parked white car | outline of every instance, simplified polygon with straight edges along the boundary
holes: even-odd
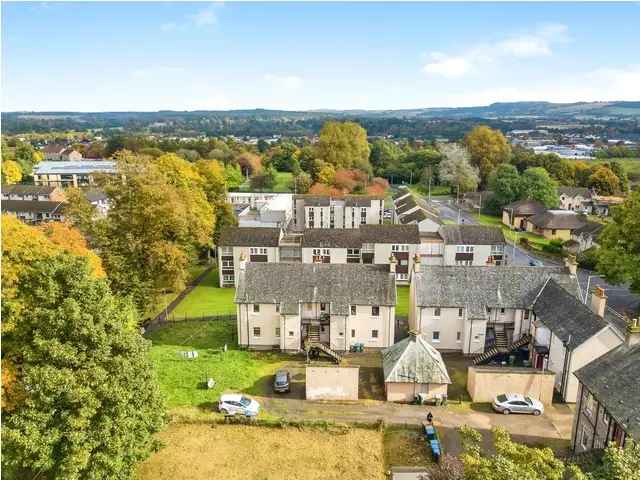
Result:
[[[218,405],[219,412],[229,416],[233,416],[237,414],[243,415],[249,417],[257,416],[261,407],[258,402],[242,394],[225,394],[220,397]]]
[[[516,413],[529,413],[537,416],[542,414],[544,411],[544,405],[538,400],[515,393],[506,393],[495,396],[492,406],[495,411],[505,414]]]

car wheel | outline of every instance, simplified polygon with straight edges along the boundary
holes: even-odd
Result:
[[[501,412],[505,415],[507,415],[511,413],[509,409],[505,409]]]
[[[219,410],[220,412],[221,413],[225,415],[229,415],[229,411],[226,409],[221,409]]]
[[[538,416],[541,415],[541,411],[539,410],[534,410],[533,413],[534,416]]]

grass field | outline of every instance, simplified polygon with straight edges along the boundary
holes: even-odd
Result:
[[[397,292],[396,315],[407,317],[408,314],[409,304],[409,286],[397,286]]]
[[[160,314],[165,308],[169,304],[178,296],[180,292],[170,292],[168,293],[162,294],[154,300],[154,304],[150,305],[146,313],[146,317],[153,318]],[[207,265],[198,264],[189,268],[189,281],[193,281],[207,269]]]
[[[290,172],[276,172],[275,184],[272,189],[264,189],[265,192],[269,191],[271,192],[288,193],[292,192],[291,187],[291,182],[294,175]],[[239,190],[245,192],[252,191],[249,181],[246,181],[240,185]]]
[[[219,288],[218,270],[214,268],[208,273],[203,281],[186,296],[174,310],[170,316],[179,319],[182,317],[197,317],[215,315],[223,315],[232,314],[236,312],[234,301],[235,292],[234,288]]]
[[[227,391],[241,391],[253,394],[262,394],[269,388],[272,376],[287,358],[283,355],[275,353],[255,353],[237,349],[236,321],[188,321],[176,322],[149,335],[152,342],[150,357],[153,363],[168,407],[193,406],[204,408],[213,407],[220,394]],[[194,350],[198,352],[198,358],[191,360],[184,359],[179,352]],[[213,378],[217,385],[212,389],[206,389],[207,378]],[[223,346],[228,344],[228,352],[223,352]]]
[[[498,226],[502,228],[505,237],[509,242],[513,243],[517,236],[518,241],[522,238],[527,238],[531,247],[537,250],[541,250],[544,245],[549,243],[549,240],[541,236],[526,232],[515,232],[502,223],[501,218],[489,215],[481,214],[473,214],[474,218],[480,223],[484,225]]]
[[[426,444],[417,431],[392,428],[383,433],[376,430],[353,428],[346,431],[328,431],[310,428],[275,428],[252,426],[192,424],[171,424],[158,438],[166,445],[139,467],[137,478],[141,480],[168,478],[175,480],[206,480],[217,478],[228,480],[253,479],[259,480],[282,479],[326,480],[385,479],[385,472],[391,464],[415,465],[429,463]]]

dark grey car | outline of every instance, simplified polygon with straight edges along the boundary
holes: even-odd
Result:
[[[290,373],[285,370],[278,370],[275,375],[273,386],[274,392],[283,393],[290,392]]]

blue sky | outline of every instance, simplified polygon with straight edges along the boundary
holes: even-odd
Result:
[[[383,109],[483,105],[497,101],[538,100],[559,101],[640,100],[640,3],[223,3],[2,3],[2,110],[120,111],[125,110],[271,108],[294,109]]]

